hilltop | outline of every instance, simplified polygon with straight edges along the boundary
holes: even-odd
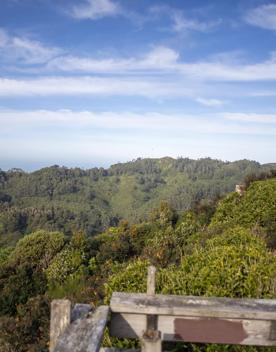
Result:
[[[63,231],[69,237],[76,231],[83,231],[89,235],[97,234],[110,226],[117,225],[121,219],[126,219],[131,223],[143,221],[147,218],[151,210],[159,205],[160,201],[165,200],[178,212],[185,211],[199,202],[207,203],[233,190],[236,184],[241,182],[249,174],[259,174],[276,168],[276,164],[262,165],[254,161],[244,160],[232,162],[225,162],[208,158],[196,160],[185,158],[174,159],[169,157],[157,159],[139,159],[129,162],[116,164],[107,169],[101,168],[84,169],[54,166],[45,168],[31,173],[27,173],[19,169],[13,169],[6,172],[0,170],[0,244],[14,243],[23,235],[38,229]]]

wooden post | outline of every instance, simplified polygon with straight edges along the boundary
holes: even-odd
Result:
[[[239,184],[235,186],[235,192],[239,194],[241,196],[243,196],[245,192],[245,185],[241,184]]]
[[[109,306],[100,306],[92,313],[88,313],[86,317],[81,317],[72,322],[70,325],[58,339],[55,347],[54,352],[99,352],[104,333],[105,328],[107,323],[109,312]]]
[[[55,348],[58,338],[65,330],[69,325],[70,324],[71,316],[71,302],[68,300],[62,299],[60,300],[54,300],[51,302],[51,306],[50,329],[50,346],[49,348],[50,352],[53,352]]]
[[[155,295],[155,280],[156,268],[153,266],[149,266],[148,268],[147,285],[147,295],[151,295],[151,296]]]
[[[162,348],[162,344],[160,331],[158,331],[158,315],[147,315],[147,327],[143,334],[141,341],[141,352],[161,352]],[[155,280],[156,268],[153,266],[148,267],[147,286],[147,295],[151,296],[155,296]]]

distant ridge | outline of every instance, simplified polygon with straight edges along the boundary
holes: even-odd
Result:
[[[164,158],[139,158],[129,162],[115,164],[106,169],[101,167],[88,169],[62,167],[55,165],[32,172],[25,172],[17,167],[6,172],[0,170],[0,242],[4,243],[18,240],[24,233],[29,233],[37,229],[59,230],[70,236],[75,231],[83,231],[89,235],[93,235],[102,231],[108,226],[115,225],[122,219],[126,219],[131,222],[138,222],[146,219],[148,215],[162,200],[166,200],[178,211],[186,210],[198,202],[209,202],[235,189],[235,185],[242,182],[247,175],[254,174],[260,174],[276,168],[276,163],[270,163],[262,165],[256,161],[242,160],[232,162],[206,158],[198,159],[162,157]]]

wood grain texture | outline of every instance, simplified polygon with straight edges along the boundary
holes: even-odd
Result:
[[[76,303],[71,313],[71,322],[76,321],[74,320],[85,318],[92,310],[92,306],[89,304],[82,304]]]
[[[129,294],[131,293],[119,293],[115,292],[112,296],[110,307],[112,312],[142,314],[181,316],[220,318],[270,320],[276,320],[276,300],[256,299],[238,299],[206,297],[186,296],[164,295],[159,295],[151,296],[141,293]]]
[[[65,331],[59,338],[55,347],[54,352],[98,352],[100,349],[105,327],[107,322],[109,311],[109,306],[101,306],[96,309],[94,313],[89,315],[86,318],[78,319],[71,323]]]
[[[177,341],[215,343],[221,343],[247,345],[266,346],[276,346],[276,340],[272,340],[270,333],[273,322],[266,320],[228,319],[204,318],[196,317],[160,315],[158,318],[158,329],[161,333],[161,339],[165,341]],[[112,336],[123,338],[139,339],[142,337],[146,327],[146,315],[142,314],[112,313],[112,317],[110,327],[110,332]]]
[[[155,282],[156,268],[154,266],[150,266],[148,267],[147,284],[147,295],[155,295]]]
[[[54,300],[51,302],[51,306],[50,329],[50,344],[49,348],[50,352],[52,352],[53,351],[55,347],[59,337],[65,330],[70,323],[71,319],[71,302],[68,300],[64,299],[60,299],[58,300]]]
[[[112,336],[143,339],[143,333],[147,327],[147,317],[150,315],[157,315],[157,323],[156,330],[160,330],[162,340],[167,341],[177,341],[198,342],[270,346],[276,346],[275,332],[276,312],[276,300],[254,299],[237,299],[206,297],[160,295],[150,296],[143,294],[113,293],[110,306],[112,311],[111,328],[111,332]]]

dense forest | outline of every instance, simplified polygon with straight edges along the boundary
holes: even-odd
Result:
[[[51,231],[60,231],[69,237],[77,231],[81,231],[90,236],[101,232],[111,226],[116,226],[121,219],[126,219],[131,223],[137,223],[147,219],[151,210],[159,205],[162,200],[166,201],[179,213],[192,207],[199,202],[207,204],[229,192],[249,174],[267,172],[276,166],[272,164],[261,165],[255,161],[242,160],[234,162],[225,162],[208,158],[196,160],[185,158],[174,159],[167,157],[159,159],[139,159],[126,163],[120,163],[112,166],[108,169],[96,168],[85,170],[78,168],[71,169],[64,167],[53,166],[30,173],[25,172],[19,169],[13,169],[6,172],[0,170],[0,245],[6,245],[13,244],[24,235],[39,229]]]
[[[162,187],[158,185],[149,189],[149,202],[153,203],[165,195],[183,188],[182,196],[189,193],[187,185],[193,185],[190,196],[180,202],[181,197],[177,198],[175,210],[169,202],[162,201],[148,215],[146,220],[137,222],[122,220],[116,225],[108,226],[103,232],[93,236],[80,226],[74,230],[67,218],[42,221],[43,216],[39,213],[37,223],[26,222],[24,230],[29,233],[33,227],[45,225],[54,227],[66,220],[61,229],[71,229],[66,232],[42,229],[26,235],[10,246],[2,246],[0,252],[0,352],[47,352],[49,337],[49,302],[55,298],[67,297],[74,302],[85,302],[95,305],[108,302],[113,291],[146,292],[146,273],[149,263],[157,267],[157,292],[167,294],[198,295],[232,297],[276,298],[276,176],[271,172],[254,177],[247,177],[243,195],[233,192],[211,203],[210,199],[231,187],[253,168],[259,172],[263,167],[258,164],[246,161],[227,163],[206,159],[199,161],[163,159],[139,161],[123,165],[117,165],[107,170],[82,171],[55,167],[27,174],[17,170],[2,174],[2,185],[3,208],[7,207],[11,213],[27,211],[32,205],[33,217],[52,203],[54,208],[64,206],[74,214],[80,214],[86,209],[89,218],[91,204],[97,206],[99,211],[107,211],[123,189],[120,183],[128,183],[132,194],[123,193],[128,198],[121,203],[134,205],[144,215],[141,207],[140,198],[134,204],[135,194],[143,194],[142,188],[153,175],[159,175],[159,182],[163,180]],[[210,352],[273,351],[269,348],[262,348],[216,345],[179,344],[165,347],[169,350],[180,351]],[[106,346],[131,347],[139,345],[137,341],[112,339],[106,330],[104,342]],[[95,192],[91,200],[80,201],[85,192]],[[204,186],[200,198],[194,197],[200,186]],[[108,193],[109,186],[117,190],[116,196]],[[198,171],[189,176],[188,165]],[[3,210],[2,223],[8,210]],[[202,197],[210,201],[197,202]],[[143,178],[146,183],[138,183]],[[103,210],[99,207],[104,204]]]

